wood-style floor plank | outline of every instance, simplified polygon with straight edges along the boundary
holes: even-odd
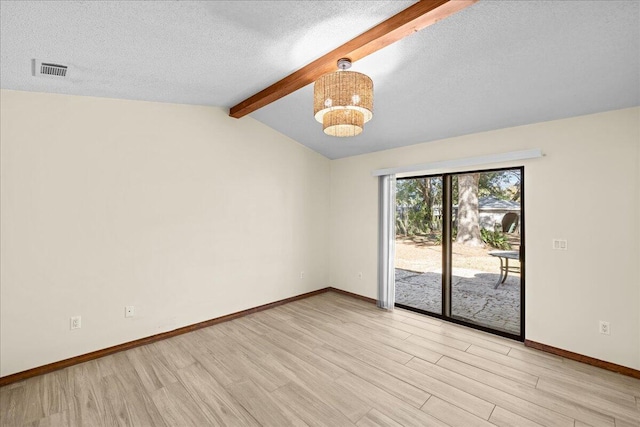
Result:
[[[599,368],[594,366],[568,359],[563,359],[564,363],[564,367],[570,369],[568,370],[585,374],[590,378],[595,378],[598,383],[609,388],[614,388],[618,387],[633,395],[638,399],[640,398],[640,388],[637,384],[637,379]],[[529,349],[533,351],[535,349]]]
[[[590,392],[581,387],[570,385],[549,379],[545,378],[541,378],[536,388],[547,392],[564,400],[571,400],[609,415],[614,416],[618,419],[630,422],[638,422],[639,421],[635,402],[630,405],[624,400],[617,396],[613,396],[607,391],[601,391],[597,393]]]
[[[214,425],[228,425],[259,426],[260,424],[248,413],[244,407],[231,396],[229,392],[214,379],[198,362],[178,370],[178,376],[181,382],[196,404],[208,418],[213,421]]]
[[[271,343],[280,347],[294,356],[312,365],[318,370],[334,379],[344,375],[347,371],[339,366],[329,362],[315,353],[315,348],[322,344],[319,340],[313,342],[313,344],[306,343],[302,340],[293,338],[287,334],[289,327],[280,323],[273,323],[266,319],[268,324],[273,326],[273,332],[264,338]],[[296,330],[290,330],[294,335]]]
[[[140,386],[137,390],[127,391],[131,389],[127,384],[130,380],[127,378],[113,374],[102,378],[100,385],[101,396],[104,400],[104,414],[105,424],[110,425],[135,426],[165,426],[163,418],[148,394],[144,393],[144,389]]]
[[[479,427],[490,427],[492,424],[487,421],[472,414],[462,409],[435,396],[432,396],[421,409],[451,426],[456,427],[478,426]]]
[[[631,422],[623,420],[616,418],[616,427],[636,427],[640,426],[640,421],[636,422]]]
[[[624,400],[631,400],[636,392],[637,386],[621,384],[614,384],[613,382],[604,380],[598,377],[579,372],[568,370],[566,365],[559,365],[555,363],[549,363],[545,364],[540,357],[525,361],[509,356],[502,355],[480,347],[471,346],[467,352],[492,361],[501,365],[524,372],[528,372],[541,378],[543,377],[565,382],[577,386],[590,388],[597,393],[604,389],[608,393],[619,393],[628,395]]]
[[[421,337],[411,336],[405,341],[431,349],[446,356],[491,372],[495,374],[534,388],[539,378],[529,373],[519,370],[470,353],[451,348],[425,339]]]
[[[25,409],[30,405],[26,398],[26,390],[24,386],[5,390],[0,388],[0,411],[0,424],[4,426],[19,425],[23,425],[28,424],[24,416]]]
[[[458,331],[445,328],[416,320],[412,318],[408,318],[402,322],[428,331],[433,332],[465,342],[489,349],[490,350],[504,354],[508,354],[513,348],[503,344],[498,344],[493,341],[487,340],[481,337],[460,333]]]
[[[392,419],[376,409],[372,409],[367,413],[355,424],[359,427],[403,427],[402,424],[396,422]]]
[[[436,362],[442,355],[423,346],[417,346],[405,341],[412,334],[394,328],[387,328],[371,323],[368,318],[357,314],[351,314],[340,312],[337,314],[335,312],[330,315],[336,315],[346,321],[340,327],[342,331],[361,338],[366,338],[374,345],[384,344],[385,346],[392,347],[412,356],[417,356],[429,361]]]
[[[466,391],[451,385],[437,378],[432,377],[416,371],[406,366],[365,355],[357,358],[368,364],[382,368],[382,370],[403,381],[427,392],[449,402],[455,402],[468,411],[481,418],[488,419],[495,405],[485,400]]]
[[[369,303],[336,293],[326,293],[74,366],[0,388],[0,427],[103,426],[356,426],[477,426],[640,427],[640,381],[528,348],[521,343],[404,310],[384,311]]]
[[[214,420],[207,418],[206,414],[201,410],[181,383],[175,382],[152,392],[151,395],[152,399],[159,411],[167,426],[188,425],[198,426],[211,425]]]
[[[374,385],[370,382],[366,380],[349,373],[348,373],[336,380],[340,384],[354,393],[391,419],[396,422],[404,426],[431,426],[442,427],[447,425],[439,420],[402,400],[394,396],[384,389]]]
[[[102,379],[105,372],[100,369],[101,364],[95,360],[70,367],[60,372],[54,372],[53,374],[58,376],[63,391],[67,397],[67,401],[69,417],[75,425],[106,425],[107,413],[105,409],[105,404],[100,385]]]
[[[527,387],[513,381],[498,376],[492,373],[485,372],[478,368],[444,356],[437,364],[445,368],[469,377],[481,378],[480,380],[485,384],[503,391],[514,396],[519,397],[544,408],[549,411],[554,411],[572,418],[590,423],[594,427],[613,427],[614,423],[613,417],[602,413],[582,405],[574,401],[565,401],[549,393],[533,388]]]
[[[485,384],[482,382],[482,378],[485,373],[480,370],[466,375],[444,368],[437,364],[432,364],[416,358],[407,364],[407,366],[425,374],[462,388],[467,391],[483,398],[497,405],[499,405],[525,418],[546,426],[567,427],[572,427],[574,419],[549,410],[534,403]]]
[[[307,306],[308,307],[336,317],[343,320],[346,323],[358,325],[371,331],[370,317],[339,306],[336,304],[328,303],[332,305],[321,305],[315,304]],[[376,334],[391,338],[396,338],[403,340],[410,336],[411,334],[398,329],[381,325],[374,325]]]
[[[238,345],[244,349],[250,357],[263,367],[277,374],[284,380],[291,383],[290,388],[302,387],[304,392],[314,393],[316,399],[326,403],[346,416],[351,422],[355,422],[371,409],[368,405],[350,392],[335,383],[332,376],[325,373],[310,363],[289,353],[266,339],[266,335],[271,335],[271,329],[257,323],[252,324],[248,322],[237,322],[236,327],[232,333]],[[276,391],[281,391],[282,387]]]
[[[129,361],[135,370],[146,390],[150,393],[154,391],[177,382],[177,378],[171,368],[171,366],[164,356],[156,352],[152,345],[134,348],[126,352]]]
[[[298,329],[316,337],[326,343],[330,343],[351,353],[362,351],[378,354],[385,358],[401,364],[408,362],[413,356],[398,349],[385,344],[373,342],[357,335],[350,334],[344,331],[343,323],[339,327],[329,324],[323,324],[323,318],[300,320],[289,322],[293,327]],[[327,319],[331,316],[325,316]]]
[[[240,403],[261,425],[277,427],[286,426],[306,426],[308,425],[285,405],[281,403],[270,393],[251,381],[251,380],[233,384],[228,388],[231,393]]]
[[[372,384],[381,388],[403,401],[417,408],[421,407],[431,395],[423,390],[397,378],[382,370],[379,370],[366,363],[365,363],[354,357],[329,347],[319,347],[315,350],[320,356],[359,377],[365,379]]]
[[[493,424],[500,427],[538,427],[542,425],[528,419],[498,406],[496,406],[489,420]],[[577,423],[573,426],[576,427]]]
[[[280,388],[273,393],[275,399],[288,408],[310,426],[325,427],[338,427],[343,426],[347,427],[356,425],[340,411],[337,411],[316,397],[314,393],[294,382]]]

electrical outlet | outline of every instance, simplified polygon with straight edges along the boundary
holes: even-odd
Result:
[[[567,240],[563,239],[553,239],[552,242],[552,246],[554,250],[567,250],[568,247]]]
[[[125,318],[134,317],[135,315],[135,307],[133,306],[125,306]]]
[[[70,330],[82,328],[81,327],[81,316],[74,316],[70,318]]]
[[[300,273],[300,279],[304,279],[305,277],[305,273],[306,272],[302,271]]]
[[[599,324],[599,331],[601,334],[610,335],[610,326],[609,322],[604,321],[600,321]]]
[[[362,272],[358,272],[357,274],[357,278],[360,279],[362,279],[363,275],[363,274]]]

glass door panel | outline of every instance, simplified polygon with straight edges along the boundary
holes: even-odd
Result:
[[[442,204],[443,180],[442,176],[419,177],[421,178],[398,179],[396,185],[396,230],[395,273],[396,305],[436,314],[442,314],[443,305],[442,300],[442,233],[443,229]]]
[[[521,224],[522,210],[521,197],[522,168],[452,175],[452,197],[451,290],[451,318],[509,334],[521,335],[521,294],[522,290],[521,275]]]

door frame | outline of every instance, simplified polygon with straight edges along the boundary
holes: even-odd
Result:
[[[442,177],[443,186],[442,205],[442,243],[442,305],[440,314],[401,304],[395,303],[395,307],[401,308],[479,330],[519,341],[525,341],[525,303],[526,275],[525,214],[525,170],[524,166],[507,167],[443,173],[411,176],[396,178],[397,180]],[[520,189],[521,193],[520,208],[520,254],[521,258],[520,263],[521,268],[520,277],[520,328],[519,335],[491,328],[451,317],[452,291],[451,283],[452,269],[452,209],[453,205],[452,200],[453,190],[451,180],[452,176],[488,172],[499,172],[508,170],[520,170],[521,178]],[[394,216],[396,211],[394,206]]]

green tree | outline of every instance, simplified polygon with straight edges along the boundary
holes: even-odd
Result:
[[[398,214],[396,218],[396,230],[397,234],[409,235],[420,234],[427,234],[435,228],[433,211],[436,204],[441,205],[442,195],[442,190],[441,179],[425,177],[427,178],[406,179],[398,180],[396,186],[396,205],[398,209]]]
[[[452,175],[452,199],[457,205],[457,213],[454,224],[454,235],[458,243],[478,246],[482,246],[482,240],[479,223],[479,198],[491,196],[503,200],[520,201],[521,175],[519,169],[458,175]],[[398,215],[396,217],[396,233],[400,235],[407,235],[428,234],[440,229],[440,223],[435,220],[434,213],[435,208],[442,209],[442,177],[424,177],[423,178],[401,179],[397,181],[397,191],[396,195]]]
[[[505,170],[507,171],[486,172],[480,173],[478,188],[478,196],[481,197],[491,196],[504,200],[519,201],[520,196],[521,178],[520,170]]]

